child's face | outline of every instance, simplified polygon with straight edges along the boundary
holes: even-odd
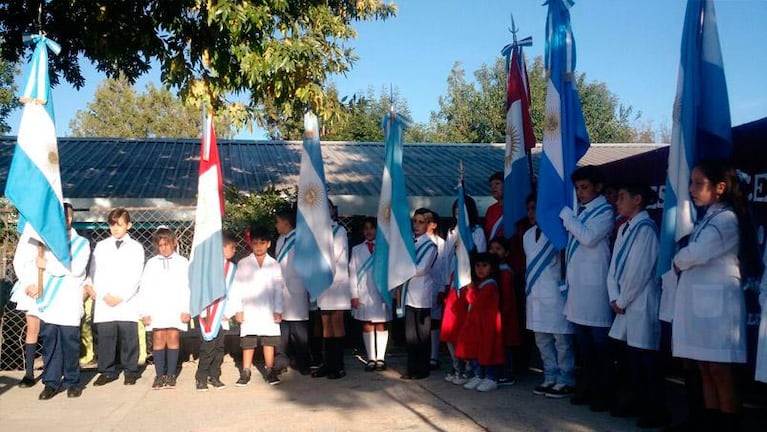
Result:
[[[427,233],[430,235],[436,235],[436,232],[437,226],[436,222],[429,222],[427,225]]]
[[[424,215],[414,215],[412,219],[412,229],[415,236],[419,236],[425,234],[427,225]]]
[[[598,196],[601,188],[596,185],[589,180],[577,180],[575,183],[576,196],[580,204],[586,204],[590,202]]]
[[[223,254],[225,259],[229,260],[233,258],[236,252],[236,244],[234,243],[227,243],[223,245]]]
[[[641,211],[641,205],[642,195],[632,195],[624,189],[620,189],[617,195],[617,199],[616,204],[618,212],[621,216],[628,218],[632,217]]]
[[[113,224],[109,225],[110,232],[113,237],[117,239],[124,237],[127,232],[132,226],[132,222],[126,222],[125,218],[121,217]]]
[[[172,255],[175,249],[176,244],[173,240],[166,238],[161,238],[158,240],[157,247],[158,253],[164,257],[168,257]]]
[[[260,239],[253,239],[251,242],[251,247],[254,253],[257,257],[261,257],[267,254],[267,252],[271,244],[270,240]]]
[[[499,180],[491,180],[490,183],[490,188],[491,196],[497,201],[503,200],[503,182]]]
[[[537,223],[536,218],[536,202],[534,201],[529,201],[531,202],[527,202],[527,218],[531,225],[535,225]]]
[[[369,223],[365,223],[363,229],[363,235],[366,241],[374,241],[376,237],[376,227]]]
[[[504,262],[506,260],[508,253],[505,247],[497,241],[494,241],[489,244],[488,248],[488,252],[498,257],[500,262]]]
[[[275,226],[278,233],[282,235],[287,234],[291,231],[293,230],[293,228],[287,220],[279,217],[276,217],[276,219]]]
[[[695,205],[699,207],[706,207],[719,201],[719,197],[724,193],[726,187],[724,183],[712,184],[697,167],[692,170],[689,191]]]
[[[484,262],[477,262],[474,266],[475,273],[478,279],[486,279],[490,277],[491,271],[491,264]]]

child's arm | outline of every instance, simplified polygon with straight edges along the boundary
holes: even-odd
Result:
[[[437,247],[432,243],[431,245],[427,246],[427,250],[424,255],[423,259],[416,266],[416,274],[413,276],[422,276],[427,274],[431,272],[431,269],[437,254]],[[430,239],[425,241],[431,241]]]
[[[585,247],[592,247],[611,233],[614,227],[614,214],[612,210],[603,212],[592,217],[584,223],[580,221],[569,207],[566,207],[561,210],[559,217],[563,220],[564,228],[577,240]]]
[[[652,228],[645,226],[639,228],[640,230],[632,245],[620,282],[620,296],[616,299],[615,304],[619,309],[624,310],[646,289],[648,282],[654,278],[655,265],[657,261],[658,253],[658,241]]]
[[[679,251],[674,258],[673,263],[680,270],[685,270],[695,266],[704,264],[712,259],[727,253],[737,247],[739,238],[737,217],[733,212],[725,211],[716,216],[707,227],[703,228],[698,238]]]
[[[277,263],[273,272],[273,278],[271,286],[271,291],[274,320],[275,323],[280,323],[282,319],[283,305],[283,292],[286,288],[279,264]]]
[[[139,285],[139,290],[137,294],[137,300],[139,316],[140,316],[143,323],[147,326],[151,325],[151,316],[150,307],[153,302],[152,295],[152,281],[154,277],[152,273],[152,266],[154,261],[150,259],[146,264],[143,271]]]
[[[349,262],[349,277],[351,293],[351,307],[354,309],[359,308],[360,287],[358,286],[359,282],[357,276],[357,258],[353,248],[352,252],[352,256]]]

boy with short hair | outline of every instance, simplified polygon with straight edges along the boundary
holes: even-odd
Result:
[[[570,234],[566,250],[566,279],[568,291],[565,315],[575,328],[575,341],[583,370],[585,380],[579,379],[576,387],[577,395],[570,401],[574,404],[589,404],[593,411],[606,411],[611,400],[611,359],[608,342],[608,332],[613,320],[613,313],[610,307],[606,282],[610,259],[610,234],[614,226],[614,210],[601,193],[604,182],[599,168],[590,165],[576,169],[571,177],[579,204],[576,212],[566,206],[559,212],[565,228]]]
[[[282,307],[284,283],[279,263],[267,253],[271,243],[271,235],[264,229],[256,227],[250,229],[250,245],[253,253],[238,262],[237,271],[230,295],[230,299],[227,309],[227,316],[233,315],[240,324],[240,343],[242,350],[242,371],[236,386],[241,387],[246,386],[250,380],[255,348],[262,345],[265,364],[264,380],[271,385],[278,385],[280,381],[273,368],[275,347],[280,344],[280,324],[282,317]]]
[[[493,173],[488,180],[491,195],[496,201],[487,208],[485,216],[485,222],[484,229],[487,240],[497,237],[504,237],[503,222],[503,214],[504,174],[501,170]]]
[[[108,214],[108,222],[111,236],[97,243],[90,261],[88,276],[85,282],[85,289],[89,296],[94,299],[94,315],[93,320],[97,334],[97,352],[99,376],[94,383],[94,387],[104,385],[117,379],[119,374],[115,364],[116,352],[119,340],[120,352],[120,362],[125,372],[124,385],[134,385],[139,377],[138,360],[139,355],[138,330],[138,303],[136,299],[145,259],[143,246],[131,238],[128,232],[132,226],[129,213],[125,208],[115,208]]]

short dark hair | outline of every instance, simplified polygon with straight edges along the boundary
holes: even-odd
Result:
[[[160,240],[164,239],[176,243],[176,236],[174,232],[169,228],[165,226],[160,226],[162,227],[157,228],[153,236],[154,245],[159,245]]]
[[[108,215],[108,225],[112,226],[117,224],[121,218],[127,223],[131,222],[130,215],[127,209],[121,207],[119,208],[115,208],[110,211]]]
[[[479,222],[479,215],[476,203],[474,199],[468,194],[464,194],[464,201],[466,206],[469,222],[470,227],[476,226]],[[458,200],[456,199],[453,204],[452,209],[454,215],[457,208]]]
[[[643,209],[650,205],[654,204],[657,200],[657,195],[653,189],[649,186],[645,184],[633,183],[628,183],[620,185],[618,188],[617,186],[617,191],[624,190],[632,197],[639,195],[642,199],[641,200],[640,207]]]
[[[261,226],[252,226],[249,228],[250,240],[252,242],[256,240],[272,241],[272,236],[271,231]]]
[[[424,207],[420,208],[419,208],[414,211],[414,216],[419,215],[423,216],[427,224],[435,221],[433,219],[434,212],[427,208],[422,208]]]
[[[537,195],[535,192],[531,192],[533,193],[528,194],[525,199],[525,203],[528,204],[532,202],[536,202],[537,204]]]
[[[501,245],[507,252],[510,250],[509,241],[508,241],[502,236],[496,236],[494,237],[488,241],[488,246],[493,243],[496,243]]]
[[[286,208],[279,210],[276,214],[276,218],[283,220],[288,222],[292,228],[296,228],[296,218],[297,216],[295,208]]]
[[[504,173],[501,171],[496,171],[498,172],[494,172],[490,177],[489,176],[488,183],[490,183],[495,180],[497,180],[503,182],[504,180]]]
[[[222,244],[225,246],[231,244],[235,244],[235,246],[238,242],[237,239],[234,234],[230,231],[225,231],[223,232],[222,233]]]
[[[368,216],[363,219],[363,227],[368,224],[370,224],[373,228],[377,228],[377,218],[372,216]]]
[[[67,212],[72,212],[73,215],[75,211],[73,206],[71,203],[67,202],[66,201],[63,205],[63,208],[65,216],[69,213]]]
[[[577,168],[571,175],[571,179],[573,183],[584,180],[590,181],[593,185],[604,185],[605,181],[604,177],[601,170],[597,166],[591,165],[587,165]]]

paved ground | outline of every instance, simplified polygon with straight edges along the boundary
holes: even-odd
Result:
[[[46,425],[48,430],[109,431],[292,431],[451,431],[634,431],[634,419],[614,418],[604,413],[592,413],[586,408],[573,406],[566,400],[553,400],[531,394],[532,388],[540,382],[540,376],[532,373],[521,378],[516,385],[488,393],[468,391],[443,381],[441,372],[426,380],[405,382],[398,378],[404,360],[400,355],[389,360],[390,369],[382,373],[365,373],[358,362],[349,355],[346,359],[348,376],[342,380],[312,379],[292,371],[283,376],[283,383],[275,387],[268,386],[255,375],[250,385],[243,388],[233,387],[238,372],[230,358],[225,359],[223,381],[229,385],[226,389],[201,393],[194,389],[195,362],[184,363],[176,390],[150,390],[153,369],[149,368],[135,386],[124,386],[121,379],[100,388],[93,388],[94,372],[86,372],[83,377],[89,383],[80,399],[67,399],[65,392],[48,401],[37,401],[41,384],[26,390],[15,385],[21,377],[21,372],[0,372],[0,424],[4,431],[28,430]]]

